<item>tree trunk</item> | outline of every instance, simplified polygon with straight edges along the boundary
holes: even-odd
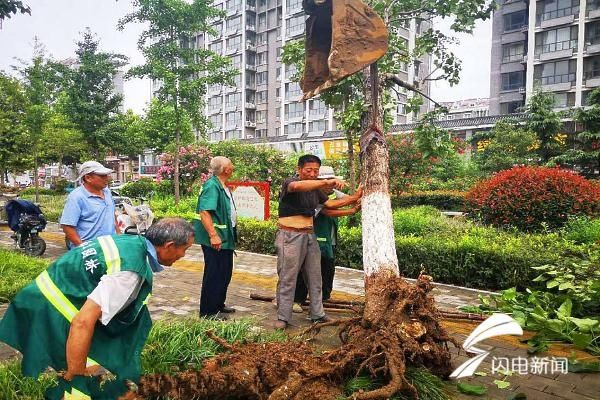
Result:
[[[366,93],[370,98],[370,107],[368,113],[363,119],[363,133],[360,140],[361,152],[363,188],[364,192],[362,203],[363,268],[365,273],[365,287],[366,297],[364,319],[371,320],[381,318],[381,312],[388,311],[386,305],[386,296],[378,283],[385,282],[390,276],[399,276],[399,271],[395,245],[391,201],[389,191],[389,155],[382,129],[382,121],[379,110],[379,83],[377,65],[372,63],[369,73],[365,72],[367,85]]]
[[[174,157],[174,189],[175,205],[178,205],[180,198],[180,191],[179,168],[179,161],[180,139],[181,141],[180,134],[180,120],[178,108],[176,99],[174,107],[176,119],[176,147]]]
[[[39,177],[38,168],[39,168],[37,155],[35,155],[34,158],[34,175],[35,183],[34,181],[35,193],[35,203],[39,203]]]
[[[348,131],[346,136],[348,148],[348,166],[349,174],[350,188],[353,192],[356,188],[355,160],[354,146],[354,142],[353,138],[354,134],[352,131]]]
[[[129,175],[129,181],[133,181],[133,162],[132,157],[128,157],[128,161]]]
[[[5,166],[1,166],[0,169],[0,185],[3,186],[5,185],[5,178],[6,168],[3,167]]]

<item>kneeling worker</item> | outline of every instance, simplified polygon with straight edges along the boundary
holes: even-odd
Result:
[[[188,222],[179,218],[166,218],[149,227],[145,237],[129,235],[103,236],[83,243],[54,262],[32,282],[17,294],[0,322],[0,340],[23,353],[22,368],[24,375],[36,377],[49,367],[59,372],[65,371],[57,386],[47,390],[46,399],[78,398],[113,399],[126,392],[125,380],[138,381],[141,373],[140,354],[152,325],[150,314],[146,305],[152,289],[153,273],[163,270],[162,264],[169,266],[182,257],[193,242],[194,230]],[[99,385],[97,379],[85,378],[101,368],[117,376],[116,380]]]

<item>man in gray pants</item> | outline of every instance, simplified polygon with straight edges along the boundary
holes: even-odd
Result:
[[[298,274],[301,271],[308,288],[310,299],[310,317],[313,322],[325,322],[331,319],[324,313],[322,302],[322,283],[320,261],[321,255],[313,227],[313,219],[317,206],[322,205],[327,208],[339,208],[355,202],[360,198],[362,192],[336,200],[329,199],[321,189],[342,189],[345,185],[344,181],[337,179],[327,179],[317,180],[321,161],[316,155],[304,155],[299,158],[296,176],[287,179],[283,182],[280,196],[278,228],[275,244],[277,252],[277,270],[279,278],[277,286],[277,320],[274,325],[277,329],[286,329],[292,317],[292,309]]]

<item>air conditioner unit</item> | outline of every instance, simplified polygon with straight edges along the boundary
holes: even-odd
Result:
[[[526,92],[526,88],[522,87],[519,88],[519,93],[521,94],[525,94]]]

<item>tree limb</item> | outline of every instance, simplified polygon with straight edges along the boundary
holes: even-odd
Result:
[[[383,79],[387,82],[392,82],[399,86],[411,91],[417,93],[431,101],[438,107],[444,107],[439,103],[437,102],[429,96],[421,91],[413,85],[403,81],[397,76],[392,74],[385,74]]]

